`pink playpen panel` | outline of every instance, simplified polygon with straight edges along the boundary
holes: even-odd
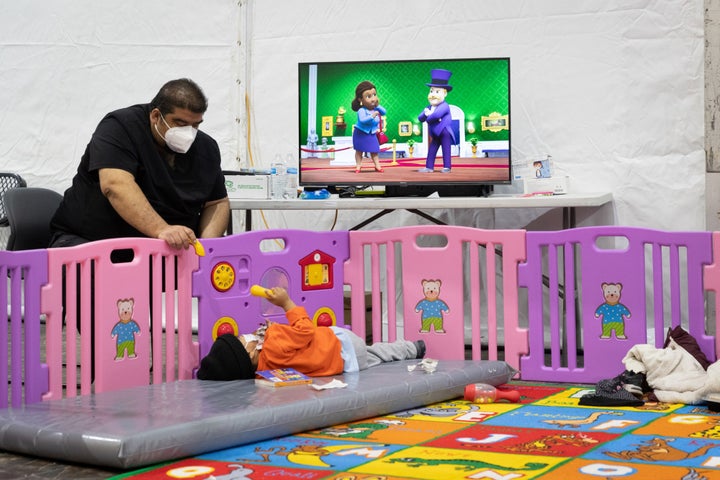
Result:
[[[10,406],[17,407],[23,404],[39,402],[48,389],[48,372],[46,364],[41,363],[41,344],[40,287],[47,282],[47,252],[43,250],[31,250],[19,252],[0,251],[0,276],[8,280],[1,283],[3,305],[10,322],[0,322],[0,341],[7,349],[0,361],[0,378],[7,378],[8,382],[3,382],[3,392],[0,396],[0,409]]]
[[[710,232],[668,232],[632,227],[590,227],[554,232],[527,232],[527,263],[520,265],[519,283],[528,289],[528,309],[530,337],[530,354],[521,361],[522,379],[562,382],[595,382],[604,378],[612,378],[623,370],[622,359],[633,345],[649,343],[662,348],[668,327],[681,325],[693,335],[709,358],[715,359],[714,339],[706,333],[702,268],[712,260]]]
[[[346,283],[350,286],[352,329],[359,335],[372,341],[393,341],[398,337],[410,340],[425,339],[428,346],[427,357],[439,359],[465,359],[465,332],[469,329],[473,360],[483,358],[482,345],[486,347],[485,358],[496,360],[500,343],[498,331],[504,331],[505,361],[517,368],[520,355],[527,352],[527,331],[518,327],[517,263],[525,258],[524,231],[498,230],[485,230],[463,227],[433,225],[404,227],[377,231],[350,231],[350,258],[345,265]],[[368,290],[371,294],[372,332],[366,332],[364,296]]]
[[[286,323],[284,311],[264,299],[250,295],[250,287],[255,284],[268,288],[279,286],[285,287],[297,305],[305,306],[311,318],[319,324],[343,324],[343,285],[342,266],[348,255],[348,231],[321,232],[287,229],[255,231],[203,241],[206,255],[200,259],[199,268],[193,275],[193,295],[198,298],[198,338],[201,356],[207,354],[216,336],[226,332],[250,333],[266,320]]]
[[[49,398],[60,398],[65,383],[67,396],[75,396],[78,386],[81,394],[106,391],[159,382],[191,378],[199,363],[197,344],[192,341],[192,309],[191,286],[192,272],[197,266],[197,256],[192,249],[174,251],[162,240],[142,238],[124,238],[93,242],[73,247],[48,249],[49,281],[42,291],[43,312],[47,314],[47,358],[51,368]],[[124,253],[130,257],[117,261],[115,255]],[[66,372],[64,380],[61,365],[65,362]]]
[[[718,258],[720,255],[720,232],[712,232],[712,249],[714,255],[712,264],[705,266],[703,273],[704,287],[706,290],[714,292],[714,309],[717,317],[717,312],[720,312],[720,265],[718,262]],[[716,355],[720,350],[720,335],[717,335],[717,324],[712,324],[716,327],[713,331],[715,334],[715,344],[714,351]]]

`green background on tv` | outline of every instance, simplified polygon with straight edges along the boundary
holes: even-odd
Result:
[[[428,104],[427,96],[430,89],[426,84],[431,82],[431,70],[440,68],[453,72],[449,82],[453,88],[446,97],[447,103],[459,106],[465,112],[465,122],[474,121],[476,128],[475,134],[465,132],[467,142],[474,137],[481,141],[509,140],[509,129],[497,132],[481,131],[480,118],[496,111],[502,115],[509,115],[509,58],[492,59],[363,62],[317,63],[317,121],[314,127],[318,136],[322,136],[322,116],[332,116],[334,122],[340,106],[345,108],[346,136],[351,135],[353,125],[357,120],[357,114],[351,108],[356,86],[362,81],[369,80],[376,86],[380,103],[387,111],[386,120],[386,132],[390,140],[396,139],[400,144],[410,139],[421,142],[422,136],[398,136],[398,122],[409,121],[421,127],[417,117]],[[306,144],[308,131],[307,113],[309,64],[299,64],[300,117],[299,144]],[[333,136],[338,134],[333,125]]]

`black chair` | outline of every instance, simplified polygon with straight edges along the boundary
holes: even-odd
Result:
[[[10,228],[10,234],[8,239],[7,250],[19,250],[42,249],[47,248],[51,237],[50,222],[62,199],[62,195],[56,191],[44,188],[27,187],[25,188],[16,188],[9,190],[2,195]]]
[[[19,174],[8,172],[0,172],[0,227],[8,226],[8,221],[5,206],[2,197],[4,193],[12,189],[26,187],[27,185],[25,180]]]

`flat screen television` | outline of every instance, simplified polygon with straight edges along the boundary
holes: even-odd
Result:
[[[299,150],[299,184],[304,187],[327,187],[338,189],[382,185],[388,195],[411,195],[438,192],[442,195],[483,195],[491,191],[494,184],[511,184],[510,58],[472,58],[454,59],[342,62],[308,62],[299,64],[298,90],[299,108],[298,136]],[[380,146],[380,164],[383,171],[377,173],[368,154],[363,154],[362,171],[357,173],[352,137],[358,114],[352,108],[356,87],[366,79],[375,85],[380,104],[385,110],[381,125],[389,141]],[[434,158],[433,172],[420,172],[427,167],[428,151],[432,141],[427,122],[418,118],[429,105],[428,95],[433,86],[446,89],[445,102],[450,106],[451,118],[449,127],[452,131],[450,172],[443,172],[442,146]]]

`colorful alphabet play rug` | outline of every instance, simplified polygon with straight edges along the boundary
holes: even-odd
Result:
[[[591,391],[583,387],[558,387],[543,385],[523,384],[512,386],[521,392],[521,403],[473,404],[463,400],[450,401],[398,413],[229,449],[113,477],[139,479],[334,479],[338,480],[383,479],[599,479],[720,479],[720,415],[702,406],[647,404],[641,407],[578,407],[578,397]]]

